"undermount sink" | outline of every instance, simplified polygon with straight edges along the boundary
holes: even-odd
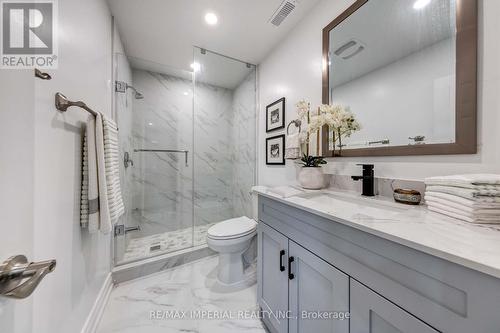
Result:
[[[391,220],[395,220],[396,216],[412,208],[399,204],[382,200],[375,198],[366,198],[345,193],[319,192],[317,193],[308,193],[299,195],[294,198],[301,198],[298,200],[306,200],[310,206],[332,213],[339,213],[350,214],[351,218],[360,219]]]

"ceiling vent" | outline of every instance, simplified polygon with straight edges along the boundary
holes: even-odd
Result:
[[[275,26],[280,26],[281,24],[289,15],[295,8],[297,4],[297,0],[284,0],[277,9],[274,13],[269,22]]]

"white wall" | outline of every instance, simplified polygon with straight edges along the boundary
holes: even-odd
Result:
[[[33,258],[33,194],[34,114],[34,80],[32,71],[25,71],[0,69],[0,231],[0,261],[4,261],[10,256],[22,254],[29,258]],[[31,332],[32,326],[32,298],[21,300],[8,299],[0,297],[0,332]]]
[[[500,141],[500,65],[500,48],[498,36],[500,29],[500,2],[495,0],[479,0],[479,76],[478,80],[479,152],[475,155],[359,158],[346,158],[331,160],[324,170],[329,173],[352,175],[361,172],[355,164],[362,162],[374,162],[377,177],[413,179],[422,179],[427,176],[458,173],[485,172],[500,172],[500,151],[497,146]],[[280,97],[286,96],[286,118],[287,122],[295,117],[295,103],[302,98],[308,100],[314,105],[321,105],[321,76],[322,28],[355,1],[352,0],[323,0],[306,16],[282,43],[277,46],[259,66],[260,111],[259,116],[259,184],[274,185],[294,183],[296,179],[296,166],[288,160],[286,167],[266,166],[264,146],[266,137],[280,133],[265,134],[265,106]]]
[[[112,26],[110,13],[104,0],[59,0],[59,66],[57,70],[48,71],[54,78],[50,81],[35,80],[34,131],[34,216],[33,220],[34,248],[34,259],[39,260],[51,258],[57,258],[57,269],[41,283],[33,296],[33,326],[35,332],[79,332],[82,327],[111,268],[111,234],[91,234],[80,228],[79,220],[81,169],[82,125],[89,115],[81,109],[71,108],[64,114],[56,112],[53,103],[54,93],[60,91],[73,100],[83,100],[92,108],[111,117],[111,64]]]

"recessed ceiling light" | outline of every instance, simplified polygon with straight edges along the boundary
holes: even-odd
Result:
[[[414,2],[413,8],[417,10],[419,10],[427,6],[431,1],[432,0],[418,0]]]
[[[186,97],[188,94],[188,92],[187,91],[183,93]]]
[[[149,126],[153,126],[153,123],[151,122],[148,123]]]
[[[194,62],[189,66],[194,70],[192,71],[196,72],[200,71],[201,67],[201,66],[198,62]]]
[[[218,21],[218,18],[215,13],[211,12],[207,12],[205,16],[205,22],[210,25],[216,25]]]

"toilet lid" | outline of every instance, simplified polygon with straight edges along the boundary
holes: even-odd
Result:
[[[257,224],[254,220],[244,216],[235,218],[223,221],[216,224],[209,228],[207,232],[208,237],[215,239],[223,239],[234,238],[244,236],[255,231]]]

